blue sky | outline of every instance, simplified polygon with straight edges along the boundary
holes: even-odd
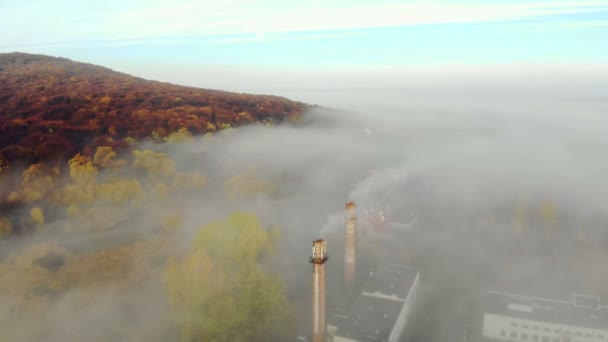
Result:
[[[539,64],[608,64],[608,1],[500,1],[496,0],[476,1],[420,1],[308,0],[304,1],[266,0],[176,0],[172,1],[140,0],[133,1],[29,0],[14,1],[0,0],[0,52],[21,51],[54,55],[105,65],[116,65],[121,63],[160,64],[185,64],[302,67],[393,67],[417,65]]]

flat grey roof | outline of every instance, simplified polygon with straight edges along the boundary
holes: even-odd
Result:
[[[410,267],[399,265],[389,264],[385,264],[370,272],[370,276],[364,284],[362,291],[365,293],[378,293],[387,296],[395,296],[402,299],[406,298],[419,272],[418,270]]]
[[[349,337],[361,341],[371,342],[376,341],[387,341],[403,307],[405,299],[410,292],[419,271],[409,267],[398,265],[383,265],[371,273],[363,287],[362,293],[355,299],[347,315],[334,315],[330,317],[329,324],[338,327],[337,336]]]
[[[503,293],[495,291],[488,291],[485,306],[485,312],[505,316],[549,323],[568,325],[584,327],[603,330],[608,330],[608,307],[600,305],[596,298],[591,296],[577,295],[573,295],[570,300],[557,300],[525,296],[521,295]]]

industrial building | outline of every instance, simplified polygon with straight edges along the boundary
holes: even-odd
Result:
[[[483,317],[482,335],[485,341],[542,342],[603,342],[608,341],[608,307],[602,305],[597,297],[582,295],[574,295],[568,300],[555,300],[489,291],[486,296]]]
[[[339,342],[375,341],[392,342],[397,342],[401,337],[414,304],[419,287],[419,271],[409,267],[398,265],[382,265],[377,269],[370,272],[369,277],[364,284],[362,291],[345,314],[335,314],[330,317],[328,324],[328,341]]]
[[[356,286],[358,290],[354,292],[355,286],[354,281],[357,271],[357,226],[356,207],[353,202],[347,202],[345,210],[344,282],[341,290],[350,303],[326,320],[326,271],[325,264],[328,259],[326,240],[321,239],[313,240],[312,253],[308,261],[313,264],[312,277],[312,342],[398,342],[402,335],[415,301],[419,287],[419,271],[413,268],[399,265],[389,264],[382,265],[370,271],[362,286]],[[297,341],[309,341],[305,336],[298,336]]]

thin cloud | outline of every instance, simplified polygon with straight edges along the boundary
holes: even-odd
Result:
[[[36,40],[50,43],[83,41],[85,37],[92,40],[132,40],[152,38],[191,37],[210,36],[216,41],[231,42],[243,40],[216,36],[224,35],[257,34],[257,41],[285,38],[268,34],[295,32],[313,32],[438,24],[455,24],[488,23],[530,19],[541,16],[600,12],[608,10],[608,6],[602,1],[564,2],[560,3],[534,2],[522,4],[455,4],[447,1],[379,4],[349,5],[345,3],[336,4],[314,1],[276,5],[270,3],[266,5],[247,0],[209,2],[185,1],[164,5],[145,4],[146,6],[129,7],[112,1],[107,7],[91,13],[87,5],[81,11],[72,7],[67,12],[65,7],[70,6],[71,1],[63,1],[65,6],[41,4],[42,8],[32,12],[24,11],[17,4],[7,8],[7,18],[0,27],[5,32],[14,32],[0,40],[0,46],[18,46],[22,43],[35,45]],[[292,36],[287,38],[302,39],[301,37]]]

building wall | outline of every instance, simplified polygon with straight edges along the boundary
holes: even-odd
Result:
[[[393,329],[389,337],[388,342],[398,342],[400,339],[408,319],[410,313],[413,307],[418,294],[419,284],[419,273],[415,279],[409,292],[404,302],[404,304]]]
[[[483,335],[485,338],[505,341],[524,342],[604,342],[608,341],[608,330],[601,330],[575,326],[548,323],[505,316],[485,313],[483,320]]]

